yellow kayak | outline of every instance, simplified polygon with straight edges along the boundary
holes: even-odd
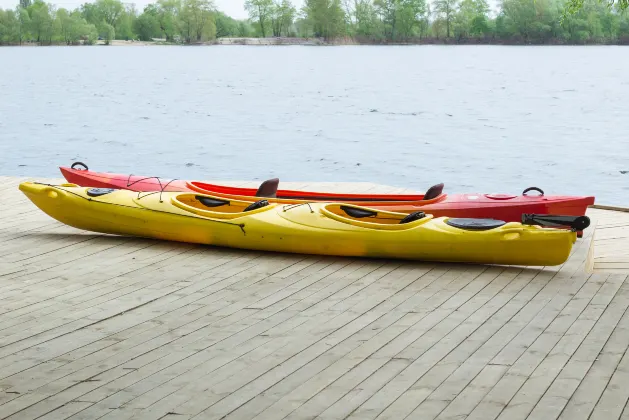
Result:
[[[56,220],[79,229],[110,234],[127,235],[256,250],[343,256],[351,256],[512,265],[558,265],[566,261],[576,238],[576,230],[560,229],[489,219],[461,219],[438,217],[418,212],[412,214],[391,212],[338,203],[311,203],[291,205],[270,204],[266,201],[242,201],[186,192],[136,192],[124,190],[79,187],[73,184],[53,185],[25,182],[18,187],[37,207]]]

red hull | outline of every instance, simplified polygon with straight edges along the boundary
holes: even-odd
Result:
[[[584,216],[588,206],[594,204],[595,197],[529,195],[479,194],[442,194],[431,200],[423,200],[424,195],[381,195],[359,194],[340,194],[284,190],[277,190],[277,199],[269,199],[269,201],[284,203],[295,203],[311,201],[325,201],[348,202],[374,208],[409,213],[421,210],[436,217],[492,218],[507,221],[515,221],[520,222],[524,213]],[[164,180],[160,178],[97,172],[60,167],[62,174],[70,182],[82,186],[124,189],[147,192],[152,191],[192,191],[211,195],[226,196],[233,198],[255,199],[256,188],[241,188],[210,184],[196,181],[172,180]]]

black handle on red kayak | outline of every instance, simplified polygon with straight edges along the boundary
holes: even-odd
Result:
[[[526,188],[522,193],[522,195],[526,195],[527,192],[532,191],[538,191],[541,195],[542,196],[544,195],[544,191],[541,189],[537,187],[528,187],[530,188]]]
[[[79,161],[75,162],[71,165],[71,169],[76,169],[76,165],[77,166],[81,165],[80,166],[84,167],[84,170],[89,170],[88,166],[82,162],[77,162]]]
[[[537,225],[545,227],[560,227],[562,226],[569,227],[574,231],[581,231],[590,226],[590,219],[586,216],[573,216],[551,215],[527,214],[522,214],[522,224],[529,225]]]

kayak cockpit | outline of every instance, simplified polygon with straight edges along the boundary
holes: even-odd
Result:
[[[187,193],[174,195],[171,199],[173,205],[182,210],[202,216],[211,218],[230,219],[242,216],[245,214],[249,215],[269,210],[277,205],[271,204],[266,200],[251,201],[231,200],[220,197]]]
[[[230,198],[247,200],[254,197],[271,199],[272,202],[291,203],[324,202],[385,203],[392,204],[397,203],[401,204],[411,202],[420,205],[433,204],[445,200],[447,195],[443,193],[444,184],[442,183],[431,186],[424,194],[352,194],[287,190],[278,190],[279,178],[274,178],[265,181],[256,189],[211,184],[197,181],[187,181],[186,186],[197,193],[224,196],[230,196]]]
[[[375,229],[392,230],[404,230],[413,228],[424,223],[433,218],[433,216],[420,211],[409,214],[378,210],[365,207],[348,204],[342,204],[334,203],[321,206],[321,213],[334,220],[351,225],[355,226]]]

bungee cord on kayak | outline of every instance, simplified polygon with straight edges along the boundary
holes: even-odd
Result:
[[[300,206],[307,205],[310,209],[311,213],[314,213],[314,211],[310,205],[311,204],[307,202],[305,203],[300,203],[291,205],[287,205],[283,206],[283,211],[285,212],[291,210]]]
[[[122,190],[113,189],[91,188],[85,189],[85,196],[84,196],[76,191],[71,190],[68,188],[77,188],[77,185],[57,185],[48,183],[30,182],[27,184],[40,185],[54,188],[88,201],[100,204],[123,207],[134,207],[131,206],[115,202],[96,200],[94,198]],[[219,220],[208,218],[208,222],[231,225],[239,227],[246,236],[245,228],[245,223],[234,223],[222,220]],[[169,214],[177,214],[161,209],[150,209],[153,211]],[[56,192],[49,198],[57,198]],[[184,215],[184,217],[196,217],[193,215]],[[101,190],[94,194],[95,190]],[[141,197],[145,198],[146,196]]]
[[[168,185],[169,185],[174,181],[176,181],[176,179],[171,180],[162,187],[161,186],[161,182],[159,177],[147,177],[136,181],[132,183],[131,184],[127,183],[127,187],[129,187],[141,181],[156,178],[160,185],[160,189],[161,190],[157,191],[150,192],[141,197],[140,196],[140,195],[142,191],[138,191],[138,197],[137,195],[138,200],[145,197],[159,192],[159,200],[161,204],[162,200],[162,193],[164,192]],[[129,181],[130,179],[132,175],[129,175]]]

